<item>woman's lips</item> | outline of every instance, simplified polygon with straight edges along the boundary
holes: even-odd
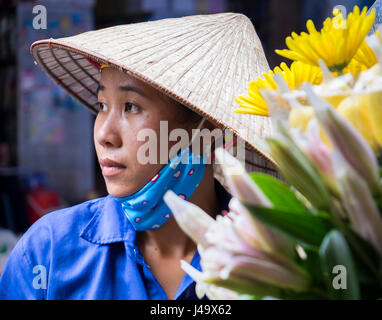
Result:
[[[102,174],[105,176],[112,176],[116,175],[120,173],[125,169],[126,169],[125,165],[122,164],[107,158],[106,159],[102,159],[99,161],[102,169]]]
[[[127,168],[112,166],[102,166],[102,172],[103,176],[112,176],[116,175],[120,173]]]

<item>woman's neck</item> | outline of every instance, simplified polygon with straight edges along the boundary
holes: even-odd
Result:
[[[145,231],[137,233],[137,243],[142,253],[143,253],[149,249],[149,251],[153,250],[164,257],[168,257],[181,258],[188,255],[192,252],[196,252],[196,245],[191,238],[188,237],[179,226],[173,215],[169,220],[158,229]],[[220,211],[220,207],[215,189],[212,165],[207,164],[205,170],[203,177],[198,187],[188,200],[190,202],[194,203],[214,218]]]

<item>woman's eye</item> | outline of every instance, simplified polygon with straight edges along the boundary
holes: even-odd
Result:
[[[99,110],[97,111],[106,111],[107,109],[107,105],[105,103],[99,102],[98,103]]]
[[[139,107],[136,105],[132,103],[128,102],[129,103],[125,103],[125,110],[130,113],[135,113],[139,111]]]

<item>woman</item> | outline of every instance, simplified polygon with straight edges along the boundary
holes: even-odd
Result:
[[[246,128],[241,137],[247,143],[246,162],[248,169],[274,173],[273,165],[254,146],[269,129],[267,118],[251,118],[232,113],[233,99],[245,89],[250,79],[259,75],[268,68],[260,43],[249,19],[241,14],[223,13],[219,14],[193,16],[120,26],[86,33],[67,38],[43,40],[33,44],[31,50],[37,64],[68,92],[97,114],[94,126],[94,143],[109,195],[50,213],[41,218],[25,233],[11,254],[0,280],[0,299],[196,299],[193,280],[180,268],[179,260],[184,259],[200,270],[199,255],[195,244],[182,232],[162,198],[166,189],[172,189],[180,196],[197,205],[214,217],[226,210],[231,196],[217,179],[218,175],[215,166],[206,161],[210,145],[202,142],[200,154],[190,147],[199,142],[198,129],[228,128],[236,133]],[[163,139],[151,141],[149,153],[154,150],[154,160],[166,155],[166,161],[144,161],[146,154],[142,149],[148,141],[140,139],[146,128],[156,137],[161,136],[162,123],[168,124],[168,133],[183,129],[191,138],[175,152],[170,151],[179,142],[166,136],[167,149],[162,147]]]

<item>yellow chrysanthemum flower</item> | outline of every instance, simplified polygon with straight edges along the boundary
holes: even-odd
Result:
[[[377,63],[377,59],[373,51],[368,45],[368,44],[364,41],[357,52],[354,56],[354,60],[355,60],[362,65],[365,65],[368,69]]]
[[[279,88],[276,82],[273,78],[276,73],[281,74],[291,90],[298,88],[302,83],[307,82],[314,84],[319,84],[322,80],[322,76],[320,68],[302,63],[303,62],[293,62],[290,68],[283,62],[280,66],[275,68],[267,73],[263,74],[263,78],[259,77],[256,81],[252,81],[249,83],[248,94],[247,96],[240,96],[234,99],[241,107],[233,111],[237,113],[250,114],[264,116],[269,116],[266,102],[259,91],[262,89],[266,89],[275,90]]]
[[[348,73],[352,73],[354,77],[356,77],[362,72],[369,69],[370,68],[366,65],[361,63],[357,60],[354,57],[350,62],[342,71],[342,73],[346,74]],[[334,74],[336,76],[338,76],[339,75],[335,72],[331,73]]]
[[[348,16],[345,20],[340,11],[335,9],[333,12],[334,17],[326,19],[320,32],[317,31],[312,20],[308,20],[306,26],[309,33],[303,32],[298,36],[294,31],[291,36],[286,38],[286,44],[289,49],[280,50],[276,50],[276,53],[289,59],[302,62],[313,65],[318,65],[319,59],[322,59],[331,71],[341,72],[346,67],[358,50],[374,23],[375,17],[375,9],[367,16],[367,7],[364,7],[361,13],[358,6],[355,6],[353,11]]]
[[[357,52],[354,56],[354,59],[357,61],[361,64],[367,67],[367,69],[373,66],[377,63],[377,58],[374,52],[368,45],[366,41],[364,40]],[[380,33],[379,30],[376,30],[376,34],[382,44],[382,38]]]

